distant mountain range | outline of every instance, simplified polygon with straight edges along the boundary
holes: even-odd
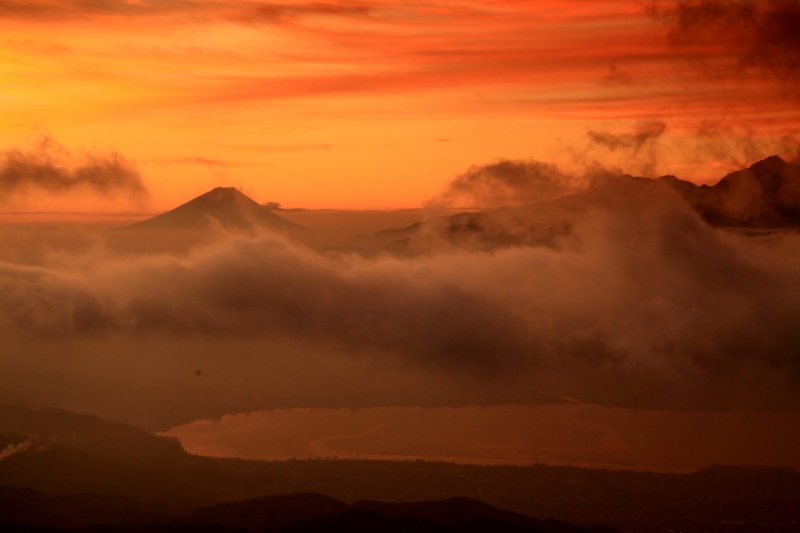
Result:
[[[544,202],[516,207],[502,207],[430,220],[407,227],[382,231],[373,235],[360,235],[348,239],[335,249],[365,253],[387,252],[400,255],[415,255],[445,243],[458,247],[492,248],[521,245],[553,246],[571,232],[576,214],[608,201],[607,189],[620,185],[619,180],[583,192]],[[657,186],[664,185],[677,192],[707,224],[717,227],[768,230],[800,228],[800,168],[774,155],[745,169],[728,174],[713,186],[695,184],[670,175],[654,179],[646,178],[622,177],[630,185],[646,188],[653,195],[664,194]],[[262,206],[233,187],[218,187],[167,212],[128,226],[129,230],[168,230],[202,234],[215,227],[228,231],[267,229],[287,233],[303,242],[314,243],[313,232],[274,213],[277,204],[272,203]]]
[[[654,179],[625,176],[602,182],[586,191],[561,197],[555,200],[514,207],[506,206],[430,220],[403,228],[383,231],[372,235],[360,235],[347,240],[341,249],[368,254],[383,252],[398,255],[415,255],[446,246],[473,249],[490,249],[515,246],[561,247],[572,231],[580,215],[594,208],[617,210],[616,202],[626,195],[637,194],[643,199],[665,198],[673,189],[709,226],[750,230],[779,230],[800,228],[800,167],[789,163],[777,156],[771,156],[745,169],[728,174],[713,186],[695,184],[670,175]]]
[[[129,229],[148,230],[201,230],[210,228],[216,225],[226,230],[235,230],[263,228],[281,231],[304,229],[302,227],[283,218],[273,212],[274,205],[262,206],[233,187],[218,187],[210,191],[164,213],[128,226]]]
[[[405,533],[569,533],[588,532],[665,533],[672,530],[690,533],[795,533],[800,522],[800,473],[790,469],[755,467],[714,467],[689,474],[663,474],[541,466],[522,467],[462,465],[421,461],[356,461],[350,460],[252,461],[194,456],[184,452],[178,443],[127,425],[54,409],[35,410],[0,405],[0,532],[53,533],[68,531],[131,533],[336,532]],[[557,519],[540,520],[531,516],[551,516]]]

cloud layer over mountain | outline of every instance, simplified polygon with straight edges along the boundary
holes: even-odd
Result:
[[[161,394],[158,376],[193,349],[198,359],[224,368],[228,380],[216,393],[222,396],[232,393],[254,368],[236,362],[235,347],[258,360],[260,352],[291,367],[296,353],[316,354],[302,364],[326,366],[321,359],[341,356],[416,369],[500,389],[513,382],[517,401],[536,396],[539,389],[592,401],[633,406],[708,408],[797,406],[800,334],[800,235],[794,232],[750,236],[713,229],[665,182],[605,177],[583,193],[527,208],[531,218],[506,218],[507,210],[486,211],[483,216],[500,224],[517,224],[517,234],[558,227],[545,246],[486,240],[510,234],[476,229],[475,241],[453,241],[447,233],[422,231],[428,247],[421,255],[362,257],[358,255],[321,254],[270,233],[253,238],[235,237],[181,256],[165,255],[125,258],[93,252],[44,267],[3,264],[0,268],[0,320],[11,346],[38,346],[11,374],[51,365],[65,345],[74,347],[68,358],[74,369],[97,361],[83,360],[78,347],[86,342],[118,359],[143,357],[119,345],[127,337],[153,353],[151,393]],[[325,403],[330,392],[297,392],[296,404]],[[328,374],[333,389],[341,375]],[[111,374],[99,390],[119,379]],[[482,391],[473,401],[486,401]]]

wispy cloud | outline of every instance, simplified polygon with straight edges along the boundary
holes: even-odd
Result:
[[[0,203],[12,196],[44,193],[55,195],[83,190],[105,196],[126,194],[135,199],[144,199],[148,192],[133,164],[116,153],[100,154],[85,153],[81,156],[76,157],[48,136],[39,141],[39,146],[34,151],[7,150],[0,157]]]
[[[561,171],[556,165],[535,161],[500,160],[491,164],[471,167],[468,171],[454,178],[434,200],[431,205],[453,205],[491,207],[519,204],[527,204],[551,200],[576,191],[581,183],[579,179]]]

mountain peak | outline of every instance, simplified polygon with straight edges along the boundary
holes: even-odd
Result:
[[[769,173],[772,174],[779,174],[784,172],[789,168],[794,166],[787,162],[777,155],[773,155],[757,162],[750,166],[750,170],[757,174]]]
[[[207,229],[217,224],[228,230],[264,227],[281,230],[297,229],[301,227],[277,215],[270,210],[262,206],[234,187],[217,187],[167,212],[132,225],[131,228],[144,229],[196,230]]]
[[[677,180],[664,180],[683,196],[702,217],[713,225],[767,229],[786,228],[794,228],[800,226],[800,167],[787,162],[777,155],[773,155],[757,162],[747,168],[728,174],[713,186],[696,187],[688,182]]]
[[[772,155],[751,165],[751,166],[764,165],[782,165],[789,164],[783,159],[777,155]]]
[[[249,199],[246,195],[234,187],[226,187],[218,186],[205,193],[198,197],[210,196],[223,197],[246,197]]]
[[[231,202],[234,203],[242,202],[243,203],[257,206],[259,204],[234,187],[215,187],[215,188],[195,198],[186,204],[183,205],[186,205],[193,202],[207,202],[209,201],[217,203]]]

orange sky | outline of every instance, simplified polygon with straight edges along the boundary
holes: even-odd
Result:
[[[776,63],[742,62],[749,52],[724,41],[677,43],[668,25],[646,9],[657,5],[633,1],[566,0],[288,1],[274,3],[251,0],[0,0],[0,149],[27,148],[47,134],[77,155],[83,150],[118,153],[136,165],[151,193],[150,210],[166,210],[217,185],[235,185],[260,202],[277,201],[288,207],[380,208],[417,206],[470,166],[504,158],[533,158],[569,166],[596,160],[636,173],[644,169],[705,181],[722,175],[731,165],[750,162],[787,146],[779,137],[794,134],[799,111],[793,85],[778,81]],[[630,132],[641,120],[663,120],[668,127],[659,142],[631,151],[610,151],[589,144],[587,131]],[[98,203],[77,205],[80,209],[129,210],[136,206]],[[29,202],[24,208],[50,207]]]

